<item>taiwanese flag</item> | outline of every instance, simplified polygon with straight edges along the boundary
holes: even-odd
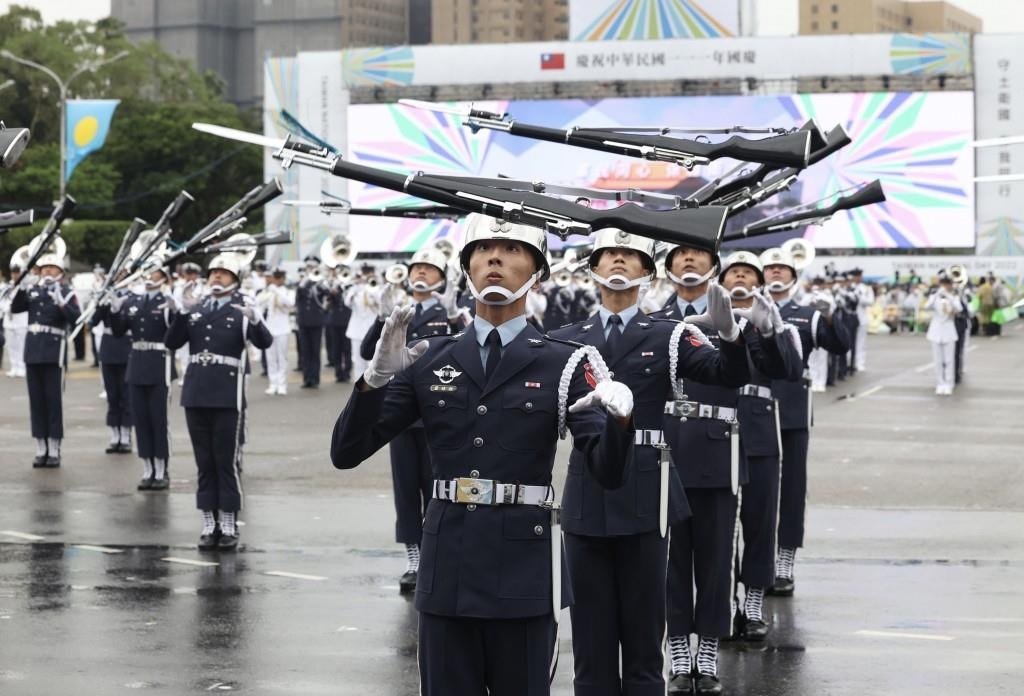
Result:
[[[541,70],[561,70],[565,69],[565,53],[543,53],[541,56]]]

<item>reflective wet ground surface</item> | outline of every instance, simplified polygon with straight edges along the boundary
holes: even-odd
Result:
[[[331,383],[284,397],[265,397],[263,379],[253,378],[242,551],[236,554],[200,554],[194,546],[200,525],[193,501],[194,471],[180,407],[173,411],[174,452],[170,493],[137,493],[138,465],[132,456],[102,454],[106,439],[98,372],[76,364],[68,382],[64,466],[59,470],[32,470],[24,382],[0,377],[0,694],[119,693],[141,689],[163,693],[234,692],[258,694],[417,694],[416,614],[396,585],[406,560],[394,543],[388,459],[381,453],[355,471],[335,472],[326,458],[330,429],[348,394],[348,385]],[[1024,331],[1009,328],[1004,339],[974,341],[965,382],[953,398],[932,395],[929,348],[920,337],[871,337],[868,370],[818,398],[812,452],[808,546],[798,555],[796,596],[767,600],[773,631],[764,644],[727,644],[719,669],[728,694],[1017,694],[1024,691],[1024,426]],[[561,658],[553,694],[572,694],[571,637],[567,619],[560,630]]]

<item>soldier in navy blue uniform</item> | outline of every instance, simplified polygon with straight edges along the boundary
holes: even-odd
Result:
[[[666,575],[668,555],[667,529],[690,516],[685,494],[669,452],[657,446],[665,444],[662,425],[665,404],[673,398],[670,374],[738,387],[749,380],[746,352],[741,343],[723,342],[721,351],[714,350],[697,328],[677,322],[648,319],[636,305],[640,288],[655,276],[654,241],[614,229],[599,231],[589,261],[591,277],[601,288],[601,306],[587,321],[552,332],[551,336],[597,346],[609,367],[634,393],[634,421],[637,433],[633,459],[622,487],[608,492],[586,471],[579,451],[572,452],[563,500],[563,519],[566,553],[574,601],[570,609],[573,624],[574,682],[576,696],[659,696],[665,693],[663,644],[666,624]],[[724,331],[730,331],[734,319],[726,309]],[[684,460],[689,453],[681,452],[675,455]],[[671,354],[675,353],[675,365],[670,367]]]
[[[63,257],[55,253],[45,253],[40,256],[33,274],[35,278],[26,278],[26,285],[20,285],[12,300],[11,313],[28,312],[28,331],[25,341],[24,351],[29,398],[32,436],[36,441],[37,450],[33,463],[34,468],[55,468],[61,466],[60,449],[64,433],[62,404],[63,372],[67,364],[67,334],[69,327],[74,325],[81,312],[73,289],[64,280]]]
[[[184,300],[165,337],[165,344],[173,350],[189,343],[190,360],[181,399],[198,469],[197,507],[203,514],[203,526],[198,545],[200,550],[236,550],[239,539],[236,517],[242,506],[241,465],[245,410],[245,376],[250,370],[245,343],[250,342],[257,348],[266,349],[272,344],[273,338],[253,300],[238,293],[242,262],[236,254],[223,253],[212,259],[208,267],[209,298],[200,304],[191,298]]]
[[[347,337],[346,333],[352,312],[350,308],[344,303],[344,290],[347,284],[341,279],[339,269],[335,268],[332,272],[331,284],[328,301],[328,310],[326,322],[326,332],[331,338],[329,345],[329,356],[335,370],[335,382],[350,382],[352,367],[351,342]]]
[[[302,388],[318,388],[320,382],[321,362],[321,347],[323,343],[323,331],[326,319],[329,296],[329,291],[326,285],[319,277],[320,258],[314,256],[310,256],[305,259],[307,272],[306,276],[300,281],[296,290],[296,321],[298,332],[298,347],[301,353],[300,360],[303,376]]]
[[[480,216],[470,216],[461,262],[477,304],[475,321],[461,335],[422,340],[408,349],[405,335],[415,309],[401,306],[387,319],[376,353],[335,426],[331,449],[332,461],[337,468],[353,468],[421,417],[433,468],[434,484],[423,526],[422,559],[414,602],[419,612],[419,664],[423,696],[545,696],[550,693],[549,682],[558,606],[562,606],[560,533],[553,517],[552,467],[561,423],[571,430],[581,463],[608,489],[619,486],[633,449],[632,396],[625,384],[600,379],[600,362],[585,367],[586,348],[547,338],[528,325],[525,314],[526,292],[548,274],[545,232]]]
[[[774,582],[768,594],[791,596],[794,589],[794,568],[796,549],[803,546],[807,488],[807,462],[810,427],[812,423],[812,393],[806,372],[797,380],[773,382],[772,388],[779,401],[782,451],[778,530],[778,548]],[[804,370],[812,350],[821,348],[834,355],[845,353],[853,340],[843,323],[834,320],[835,301],[829,293],[817,291],[807,297],[807,305],[793,301],[793,288],[797,278],[797,267],[791,255],[779,248],[771,248],[761,254],[767,290],[780,308],[782,318],[798,330],[802,345]]]
[[[105,453],[131,453],[131,431],[133,423],[127,379],[127,365],[131,348],[131,338],[124,335],[115,335],[112,326],[109,304],[104,304],[95,311],[91,323],[92,327],[102,327],[102,337],[97,355],[101,368],[101,373],[108,406],[106,417],[106,423],[110,432],[110,439]],[[119,293],[127,294],[127,289]]]
[[[115,336],[130,337],[130,352],[127,369],[131,408],[135,425],[138,455],[143,465],[143,474],[137,487],[140,490],[167,490],[169,486],[169,459],[170,451],[168,429],[169,386],[176,377],[174,361],[164,342],[168,328],[177,314],[168,286],[168,270],[160,268],[149,273],[144,280],[144,294],[138,295],[132,294],[112,299],[110,307],[111,326]],[[181,298],[194,298],[196,290],[193,285],[182,290]]]
[[[433,479],[429,451],[421,422],[417,421],[405,431],[395,436],[389,444],[396,522],[396,542],[405,545],[407,560],[406,569],[400,578],[399,587],[401,593],[415,592],[419,567],[423,517],[432,494]],[[457,287],[453,281],[446,282],[447,257],[436,248],[425,248],[416,252],[411,259],[406,285],[412,296],[413,317],[406,330],[406,340],[411,343],[429,337],[456,333],[462,326],[457,299]],[[386,320],[378,319],[367,333],[361,344],[362,358],[371,361]],[[382,305],[390,314],[387,297],[393,289],[389,288],[382,297]]]
[[[671,670],[668,693],[721,693],[722,686],[718,676],[719,641],[732,633],[735,541],[738,531],[739,487],[748,480],[748,471],[739,451],[738,407],[740,394],[736,388],[708,385],[692,380],[679,381],[673,403],[667,408],[664,423],[666,438],[677,455],[676,464],[693,516],[671,528],[668,580],[668,642]],[[663,310],[651,316],[704,323],[722,308],[717,297],[722,287],[710,284],[719,266],[718,257],[705,250],[681,246],[670,249],[665,258],[665,271],[677,290]],[[750,367],[765,375],[787,375],[792,368],[784,337],[775,334],[772,313],[764,300],[755,300],[760,309],[735,327],[736,336],[712,332],[707,340],[719,347],[724,339],[742,335]],[[699,636],[695,664],[690,644],[690,633]]]

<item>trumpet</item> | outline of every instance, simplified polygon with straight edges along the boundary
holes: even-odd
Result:
[[[796,237],[785,241],[781,246],[782,250],[791,256],[798,275],[814,261],[816,254],[815,246],[801,237]]]
[[[408,268],[405,264],[399,263],[387,268],[385,272],[385,279],[388,283],[396,285],[401,285],[405,283],[408,278],[409,273]]]

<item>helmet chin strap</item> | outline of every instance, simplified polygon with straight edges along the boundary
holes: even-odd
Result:
[[[424,281],[419,281],[407,283],[409,289],[415,292],[430,292],[438,290],[444,285],[445,281],[444,279],[428,286]]]
[[[730,290],[730,298],[737,300],[745,300],[751,298],[759,292],[760,288],[756,287],[749,290],[746,287],[738,286]]]
[[[59,282],[61,276],[42,276],[41,281],[43,285],[53,285]]]
[[[795,278],[786,284],[780,281],[773,281],[766,286],[766,290],[770,293],[779,293],[786,292],[792,289],[796,282]]]
[[[226,286],[218,284],[213,284],[208,286],[211,293],[215,296],[222,296],[233,292],[237,289],[239,284],[236,282]]]
[[[146,290],[150,291],[158,289],[163,285],[163,281],[157,281],[147,280],[143,282]]]
[[[539,279],[543,271],[536,271],[516,292],[512,292],[503,287],[495,285],[487,286],[481,291],[477,290],[471,278],[467,275],[467,284],[473,297],[478,301],[485,305],[492,306],[507,306],[522,298]],[[500,295],[504,298],[500,300],[495,300],[485,299],[486,295],[496,294]]]
[[[686,287],[697,287],[705,283],[715,274],[717,267],[713,266],[705,275],[699,275],[693,272],[684,273],[681,277],[677,277],[666,268],[666,276],[674,283]]]
[[[632,280],[621,274],[613,274],[607,279],[596,273],[593,269],[589,269],[589,273],[593,280],[602,286],[611,290],[626,290],[635,287],[648,285],[652,279],[652,275],[648,275],[638,278]]]

